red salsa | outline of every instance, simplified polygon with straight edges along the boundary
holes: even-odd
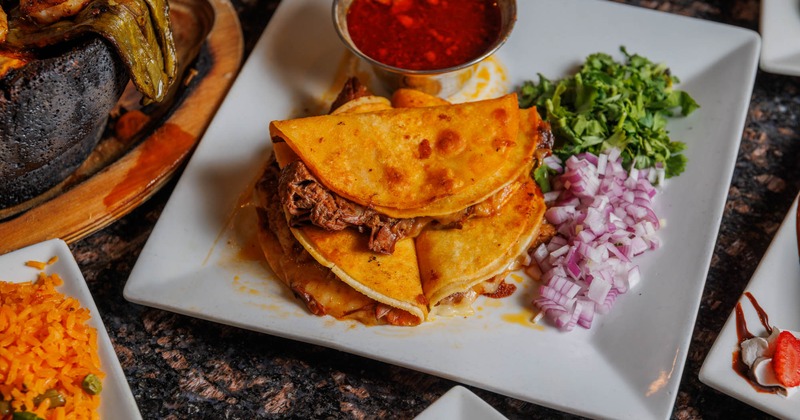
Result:
[[[354,0],[347,12],[348,31],[355,45],[366,55],[382,63],[399,68],[413,70],[437,70],[459,65],[481,56],[499,38],[501,23],[500,10],[495,0]]]

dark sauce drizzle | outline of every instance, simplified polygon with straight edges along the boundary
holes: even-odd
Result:
[[[735,372],[744,378],[756,391],[764,393],[777,393],[781,387],[773,386],[762,386],[751,376],[749,367],[742,361],[740,348],[741,342],[756,337],[748,330],[741,303],[742,302],[738,302],[735,309],[736,328],[738,341],[739,345],[732,355],[732,366]],[[758,318],[768,334],[772,334],[773,329],[770,325],[768,315],[758,303],[754,296],[749,292],[743,293],[749,300],[758,314]]]

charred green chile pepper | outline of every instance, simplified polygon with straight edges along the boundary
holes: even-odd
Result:
[[[80,37],[88,33],[96,33],[107,39],[117,50],[129,71],[131,79],[137,88],[145,97],[145,102],[160,101],[164,98],[176,76],[178,68],[175,47],[169,19],[169,11],[167,0],[92,0],[74,17],[40,27],[21,16],[19,5],[8,11],[8,33],[4,46],[19,50],[29,50],[54,45]]]

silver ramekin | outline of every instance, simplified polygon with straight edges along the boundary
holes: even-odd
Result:
[[[429,70],[411,70],[399,68],[384,64],[366,55],[357,48],[350,37],[347,26],[347,11],[353,0],[334,0],[332,12],[334,25],[339,36],[349,50],[369,64],[380,81],[391,91],[401,88],[413,88],[427,93],[445,98],[458,92],[472,77],[478,64],[496,52],[505,42],[508,38],[516,21],[517,16],[515,0],[496,0],[501,11],[501,23],[500,34],[495,42],[481,55],[469,61],[459,65],[443,69]]]

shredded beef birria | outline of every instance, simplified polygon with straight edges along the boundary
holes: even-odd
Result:
[[[327,230],[338,231],[352,226],[361,231],[370,230],[369,250],[385,254],[392,254],[397,241],[405,237],[414,236],[419,232],[415,218],[398,219],[389,217],[345,199],[333,193],[319,182],[302,161],[296,161],[289,164],[281,171],[278,189],[279,196],[291,227],[300,227],[312,224]]]

